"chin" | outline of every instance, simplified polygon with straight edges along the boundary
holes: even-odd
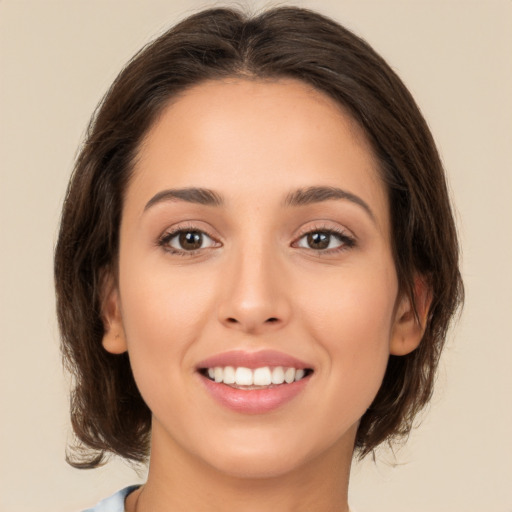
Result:
[[[248,479],[268,479],[282,477],[307,468],[328,453],[333,444],[324,439],[308,443],[312,439],[305,431],[301,435],[275,436],[262,436],[258,439],[241,439],[239,443],[223,443],[220,439],[214,450],[209,449],[207,453],[203,452],[203,460],[220,473],[233,478]]]
[[[305,464],[305,461],[295,457],[287,457],[283,452],[277,453],[242,454],[232,455],[231,457],[216,461],[214,465],[214,469],[228,477],[240,479],[268,479],[281,477],[292,472]]]

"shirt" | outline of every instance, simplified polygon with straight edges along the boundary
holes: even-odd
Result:
[[[140,487],[140,485],[133,485],[122,489],[111,496],[103,500],[93,507],[85,510],[82,512],[124,512],[125,508],[124,506],[126,497],[133,491]]]

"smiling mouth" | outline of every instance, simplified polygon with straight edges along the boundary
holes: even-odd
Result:
[[[215,366],[217,367],[199,368],[199,373],[208,379],[217,383],[221,383],[236,389],[250,390],[261,389],[266,389],[282,385],[287,385],[309,377],[314,371],[308,368],[299,368],[278,366],[272,367],[267,366],[256,368],[225,366],[226,367]]]

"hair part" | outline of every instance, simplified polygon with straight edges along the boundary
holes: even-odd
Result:
[[[74,380],[71,398],[72,427],[79,443],[67,461],[78,468],[98,467],[110,452],[135,462],[145,462],[149,451],[151,412],[142,398],[133,379],[128,354],[112,355],[102,348],[104,327],[101,315],[102,282],[106,273],[116,274],[122,204],[141,142],[165,106],[188,88],[208,80],[235,78],[269,80],[292,78],[307,83],[336,101],[362,128],[377,158],[382,178],[389,192],[392,247],[401,293],[407,294],[414,305],[414,280],[419,274],[429,284],[432,300],[421,345],[407,356],[391,356],[380,391],[359,424],[355,447],[362,458],[382,442],[397,440],[410,432],[415,416],[431,398],[435,375],[449,324],[464,295],[458,264],[458,242],[443,169],[433,138],[411,95],[392,69],[366,42],[327,17],[303,8],[281,7],[250,17],[237,10],[224,8],[207,9],[184,20],[138,52],[118,76],[94,114],[75,165],[63,207],[60,231],[55,253],[55,277],[58,315],[64,361]]]

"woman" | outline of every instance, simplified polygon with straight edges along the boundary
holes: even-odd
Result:
[[[351,460],[408,434],[416,413],[428,402],[448,324],[462,297],[457,240],[442,167],[429,130],[408,91],[389,67],[365,42],[324,16],[297,8],[276,8],[251,19],[229,8],[208,10],[190,17],[144,48],[116,79],[93,120],[75,168],[64,207],[55,263],[59,317],[64,353],[76,380],[71,420],[82,449],[70,461],[78,467],[97,467],[108,451],[138,462],[150,460],[147,484],[123,490],[95,510],[285,510],[346,511]]]

